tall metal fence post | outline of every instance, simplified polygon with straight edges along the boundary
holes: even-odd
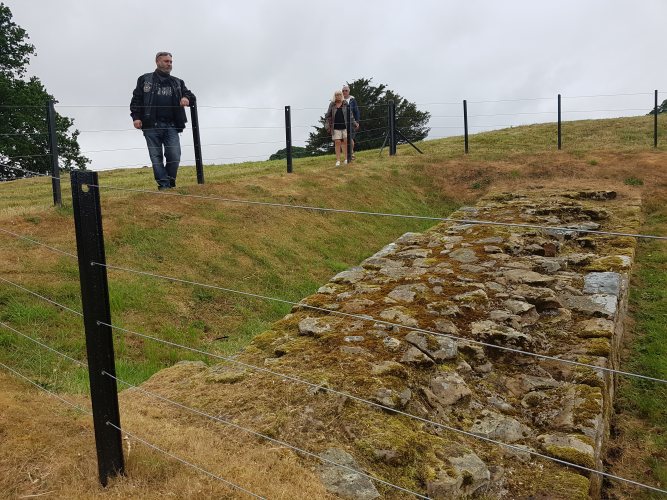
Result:
[[[194,150],[196,167],[197,180],[198,184],[204,184],[204,179],[203,162],[201,148],[200,129],[199,125],[197,105],[196,101],[190,104]]]
[[[464,126],[464,150],[465,154],[468,154],[469,150],[469,146],[468,125],[467,104],[467,100],[463,100],[463,104]]]
[[[292,173],[293,169],[292,147],[291,124],[291,106],[285,106],[285,122],[286,144],[286,153],[287,169],[287,173]]]
[[[558,150],[561,150],[562,144],[562,130],[561,126],[562,122],[561,117],[562,117],[561,112],[562,108],[561,107],[561,94],[558,94],[557,103],[557,117],[558,121],[557,136],[557,142]]]
[[[346,117],[347,123],[346,127],[347,139],[346,146],[347,144],[346,151],[346,158],[349,165],[352,161],[352,124],[351,107],[348,105],[346,109]]]
[[[72,196],[85,332],[95,439],[97,452],[99,480],[102,485],[106,486],[110,477],[124,473],[124,464],[116,379],[107,375],[116,377],[112,334],[110,326],[111,322],[104,246],[97,172],[73,170],[71,176]]]
[[[657,148],[658,144],[658,92],[657,88],[654,92],[654,148]]]
[[[59,162],[58,155],[58,147],[56,129],[56,121],[55,102],[52,100],[48,100],[46,108],[48,129],[48,140],[51,165],[51,171],[53,195],[54,205],[60,207],[62,203]]]
[[[396,120],[395,103],[392,101],[390,101],[388,107],[389,105],[389,155],[396,155],[396,147],[397,143],[396,132]]]

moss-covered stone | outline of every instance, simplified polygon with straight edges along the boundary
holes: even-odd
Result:
[[[552,475],[542,474],[535,474],[525,481],[533,495],[520,495],[524,498],[543,498],[569,500],[589,500],[590,483],[589,479],[580,474],[564,471]]]
[[[594,338],[589,340],[586,344],[586,353],[597,356],[609,356],[611,349],[610,341],[605,338]]]
[[[542,447],[545,453],[551,456],[565,461],[571,463],[591,468],[595,468],[595,452],[593,447],[590,443],[590,439],[582,435],[572,435],[545,435],[538,438],[542,443]]]
[[[568,446],[562,446],[551,445],[545,446],[545,450],[549,455],[571,463],[593,468],[594,466],[594,459],[589,454]]]
[[[616,271],[616,272],[627,269],[630,265],[628,256],[614,255],[612,256],[607,256],[596,259],[587,266],[586,265],[586,270],[593,272],[603,272]]]

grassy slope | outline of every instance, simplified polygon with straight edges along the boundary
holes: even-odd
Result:
[[[295,174],[287,175],[283,161],[206,168],[206,184],[197,187],[193,168],[181,169],[179,194],[272,201],[293,204],[445,217],[456,206],[473,201],[488,190],[519,189],[544,183],[574,188],[583,185],[640,190],[656,203],[648,204],[645,232],[667,233],[665,146],[652,150],[652,119],[648,117],[565,123],[563,151],[555,151],[555,124],[520,127],[472,136],[469,155],[463,155],[461,138],[424,142],[422,157],[409,147],[400,147],[398,157],[379,156],[376,152],[359,153],[357,163],[349,169],[334,169],[331,157],[295,161]],[[100,173],[108,263],[293,301],[308,295],[333,274],[355,264],[406,231],[421,231],[431,222],[234,204],[218,200],[157,195],[149,169]],[[115,271],[109,271],[113,323],[147,334],[220,354],[232,354],[290,308],[284,304]],[[667,248],[663,242],[639,245],[637,287],[631,301],[637,320],[627,368],[666,379],[664,351],[666,345],[664,280],[667,275]],[[0,184],[0,227],[70,252],[75,248],[67,178],[63,180],[64,209],[51,209],[50,181],[39,178]],[[0,232],[0,276],[75,309],[80,309],[76,260]],[[78,359],[85,359],[81,322],[73,315],[0,281],[0,320]],[[624,384],[620,395],[628,420],[619,423],[620,434],[636,433],[648,452],[647,468],[664,481],[664,437],[667,396],[653,385]],[[86,371],[0,327],[0,359],[47,387],[66,392],[86,391]],[[179,360],[199,357],[131,335],[115,334],[119,376],[134,383]],[[115,190],[110,186],[150,190],[147,194]],[[623,472],[622,459],[613,465]],[[660,125],[663,138],[667,127]]]

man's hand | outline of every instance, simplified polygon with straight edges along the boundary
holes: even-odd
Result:
[[[141,129],[142,127],[142,121],[140,120],[135,120],[134,119],[133,124],[136,129]]]
[[[180,104],[182,107],[186,107],[189,106],[190,103],[188,98],[184,97],[180,99]]]

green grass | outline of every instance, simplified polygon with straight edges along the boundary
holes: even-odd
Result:
[[[628,356],[628,370],[655,378],[667,379],[667,243],[659,241],[641,241],[638,247],[636,271],[630,293],[630,303],[635,320],[635,338]],[[618,396],[621,408],[638,419],[643,424],[629,431],[633,434],[630,438],[642,443],[643,458],[645,465],[651,469],[654,479],[664,487],[667,483],[667,387],[660,383],[636,379],[622,380]],[[667,211],[664,190],[662,197],[654,198],[645,204],[648,208],[643,230],[649,234],[667,234]],[[647,498],[660,498],[648,494]]]
[[[643,185],[643,181],[636,177],[632,176],[627,178],[626,178],[624,182],[626,185],[633,186],[641,186]]]

